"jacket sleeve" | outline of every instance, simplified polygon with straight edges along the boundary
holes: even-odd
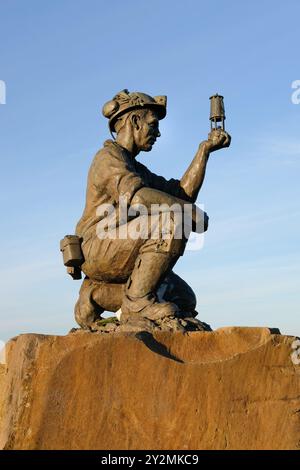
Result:
[[[168,180],[162,176],[157,175],[151,172],[148,168],[141,164],[140,164],[141,173],[145,173],[145,179],[149,182],[148,186],[158,190],[162,191],[175,197],[177,197],[190,202],[190,198],[186,195],[185,191],[181,188],[179,180],[172,178]]]

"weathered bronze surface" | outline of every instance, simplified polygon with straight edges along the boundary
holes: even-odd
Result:
[[[173,270],[178,258],[183,255],[188,237],[191,231],[201,232],[207,229],[208,217],[194,204],[204,180],[206,167],[210,153],[229,146],[231,138],[222,128],[214,128],[199,146],[195,156],[181,179],[166,179],[153,173],[136,159],[140,152],[149,152],[160,135],[159,120],[166,116],[166,96],[152,97],[143,93],[124,90],[103,106],[103,114],[108,119],[111,133],[117,133],[113,140],[107,140],[102,148],[96,155],[89,170],[85,208],[76,228],[76,234],[81,243],[83,261],[81,268],[86,277],[83,282],[75,309],[75,317],[80,327],[94,329],[104,311],[117,311],[121,322],[140,317],[159,324],[173,318],[190,319],[196,316],[196,297],[192,290]],[[224,121],[225,115],[222,97],[215,97],[211,99],[212,107],[211,119],[215,122]],[[65,261],[69,261],[74,254],[77,270],[79,256],[76,244],[63,244]],[[176,214],[189,206],[190,224],[185,223]],[[153,204],[164,205],[164,210],[153,211]],[[153,236],[153,225],[156,231]],[[74,239],[66,240],[73,243]]]

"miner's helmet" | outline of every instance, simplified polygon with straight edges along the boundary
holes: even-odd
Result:
[[[103,107],[102,112],[105,117],[109,119],[109,127],[111,132],[115,132],[115,123],[118,118],[128,112],[137,109],[153,109],[157,114],[159,120],[163,119],[166,115],[167,96],[158,96],[152,97],[146,94],[138,92],[129,92],[126,88],[114,96],[114,98],[106,103]]]

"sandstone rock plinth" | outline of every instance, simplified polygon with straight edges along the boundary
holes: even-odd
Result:
[[[211,332],[173,333],[169,332],[102,334],[80,331],[64,336],[47,336],[35,334],[20,335],[9,342],[7,348],[7,363],[0,372],[0,447],[7,449],[276,449],[296,449],[300,447],[300,366],[293,363],[291,356],[294,338],[271,333],[268,328],[234,328],[230,327]]]

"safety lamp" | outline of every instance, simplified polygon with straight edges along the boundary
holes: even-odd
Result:
[[[226,119],[223,99],[225,99],[220,95],[216,94],[210,97],[210,112],[211,130],[220,128],[221,127],[217,125],[220,121],[222,124],[222,129],[225,130],[225,119]]]

